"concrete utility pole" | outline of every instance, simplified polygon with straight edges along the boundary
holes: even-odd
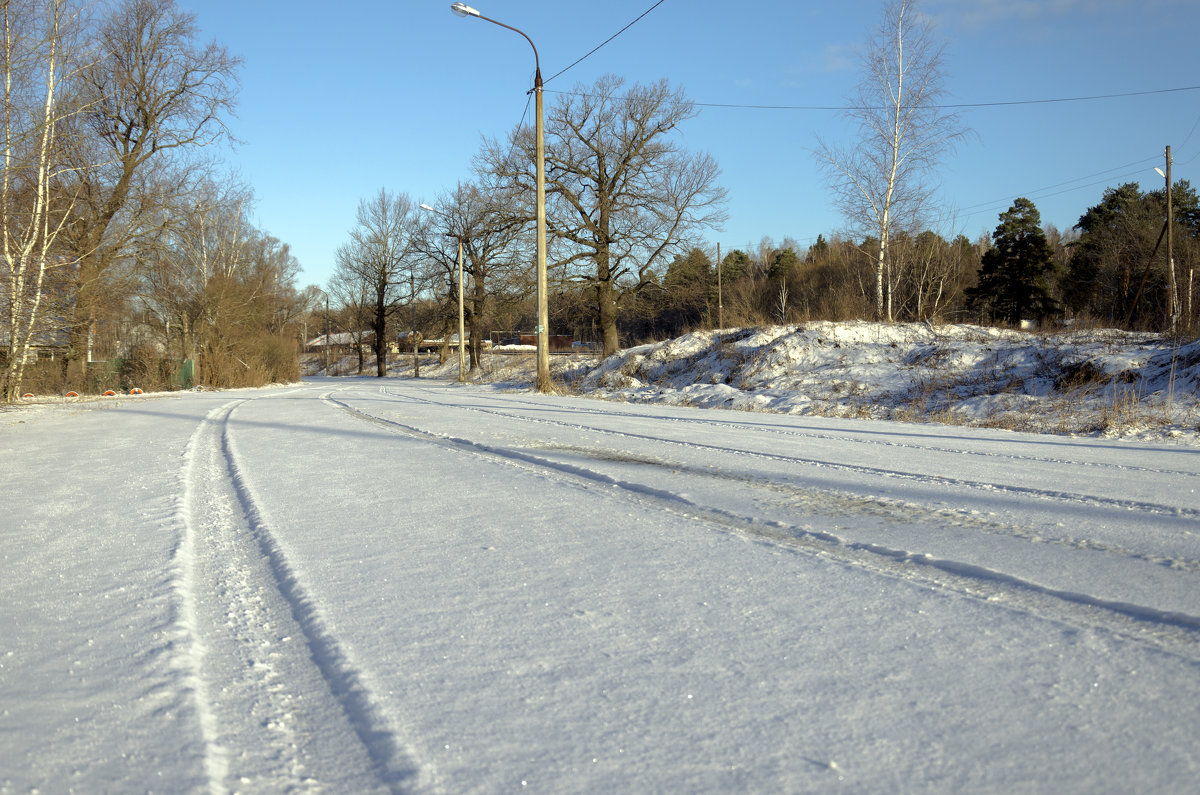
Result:
[[[1169,296],[1169,326],[1172,333],[1176,332],[1180,311],[1180,302],[1179,302],[1173,253],[1173,207],[1171,165],[1171,148],[1168,144],[1165,148],[1165,171],[1156,167],[1155,171],[1164,177],[1166,192],[1166,216],[1164,227],[1167,243],[1167,253]],[[1190,298],[1190,279],[1189,281],[1189,300]],[[1189,319],[1190,317],[1190,299],[1189,301]],[[1160,234],[1159,244],[1163,236]]]
[[[536,390],[540,392],[553,392],[549,371],[549,344],[546,248],[545,181],[543,103],[543,83],[538,52],[531,38],[519,29],[482,15],[478,10],[461,2],[451,4],[452,13],[462,17],[475,17],[515,32],[524,37],[533,49],[535,60],[535,78],[533,91],[535,95],[536,183],[537,259],[536,264],[537,290],[537,367]]]
[[[410,288],[411,320],[412,328],[410,332],[412,341],[413,359],[413,378],[420,378],[419,365],[419,341],[420,337],[417,333],[416,328],[416,304],[415,281],[415,275],[410,272]]]
[[[458,237],[458,337],[459,369],[458,382],[465,382],[465,353],[464,288],[463,249],[462,237]]]

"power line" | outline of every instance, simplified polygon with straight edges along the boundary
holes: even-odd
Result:
[[[1174,88],[1110,94],[1060,98],[1009,101],[947,104],[932,106],[941,109],[960,109],[1062,103],[1101,100],[1200,90],[1200,85]],[[704,107],[735,109],[774,110],[829,111],[845,111],[862,109],[850,106],[761,105],[724,103],[710,103],[696,102],[697,106]]]
[[[1074,102],[1121,98],[1161,94],[1200,90],[1200,86],[1186,86],[1184,87],[1121,93],[1049,99],[1012,101],[981,103],[947,104],[939,107],[950,109],[959,108],[992,107],[1039,104],[1044,104]]]
[[[1200,90],[1200,85],[1183,87],[1091,96],[992,102],[942,104],[929,106],[938,109],[960,109],[1030,105],[1094,101]],[[696,107],[743,110],[774,110],[839,112],[865,109],[856,106],[775,105],[694,102]],[[626,98],[596,95],[585,92],[547,90],[546,93],[597,99],[620,100]],[[872,110],[878,110],[883,108],[864,108]]]
[[[1110,176],[1100,181],[1069,187],[1076,183],[1110,174],[1118,171],[1125,172],[1115,178],[1119,179],[1135,175],[1140,172],[1130,172],[1129,169],[1159,160],[1157,155],[1153,157],[1144,158],[1097,172],[1039,188],[1029,191],[1013,194],[1033,198],[1044,198],[1109,182],[1114,178]],[[959,209],[968,215],[974,215],[997,206],[1001,203],[1011,201],[1011,197],[988,201]],[[1045,191],[1056,191],[1050,194]],[[1054,190],[1062,187],[1064,190]]]
[[[560,71],[549,78],[543,81],[543,85],[553,80],[578,64],[615,39],[654,10],[666,0],[658,0],[647,10],[596,47]]]
[[[1199,116],[1182,143],[1178,148],[1182,149],[1187,146],[1193,135],[1196,131],[1197,127],[1200,127],[1200,118]],[[1189,164],[1196,159],[1196,155],[1192,157],[1180,165],[1185,165]]]
[[[1111,185],[1114,178],[1110,178],[1066,188],[1049,193],[1042,193],[1044,189],[1016,194],[1030,199],[1039,201],[1075,191],[1103,185],[1107,187]],[[966,208],[962,212],[963,217],[967,218],[987,213],[991,211],[999,211],[1003,210],[1011,205],[1011,199],[1005,199],[993,203],[976,205]],[[1119,175],[1114,179],[1121,180],[1137,176],[1141,171],[1135,171]]]

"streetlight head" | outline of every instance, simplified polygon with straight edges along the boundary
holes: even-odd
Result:
[[[480,12],[462,2],[456,2],[451,5],[451,9],[453,13],[461,17],[473,16],[478,17],[480,16]]]
[[[1154,170],[1161,176],[1165,179],[1166,176],[1163,170],[1156,167]]]
[[[422,209],[429,211],[434,211],[434,208],[433,208],[427,204],[422,203],[418,206]]]

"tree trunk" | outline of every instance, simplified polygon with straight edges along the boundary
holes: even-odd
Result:
[[[608,247],[602,244],[598,246],[594,257],[597,269],[596,276],[596,295],[599,327],[602,339],[602,355],[606,357],[617,353],[619,349],[619,338],[617,326],[617,315],[616,292],[610,265]],[[602,222],[607,219],[602,217]]]
[[[472,372],[480,366],[481,342],[483,336],[483,327],[486,304],[486,288],[485,281],[481,274],[477,272],[473,276],[473,299],[469,321],[470,335],[470,358],[469,367]]]
[[[602,355],[606,357],[619,352],[619,338],[617,326],[617,310],[613,286],[610,281],[597,282],[596,289],[600,329],[602,340]]]
[[[884,266],[887,246],[886,239],[887,233],[886,230],[881,233],[876,264],[875,309],[875,321],[881,321],[884,317]]]

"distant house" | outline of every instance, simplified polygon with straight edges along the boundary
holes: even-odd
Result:
[[[63,270],[58,270],[54,274],[57,278],[47,280],[43,287],[43,294],[26,358],[27,363],[37,359],[50,360],[65,358],[70,348],[71,337],[67,315],[73,302],[70,296],[64,277],[70,275]],[[6,362],[10,341],[11,300],[6,289],[0,292],[0,362]],[[27,304],[25,308],[25,315],[18,323],[19,334],[28,328],[28,320],[31,307]]]
[[[374,332],[365,331],[361,332],[339,332],[328,335],[321,335],[307,342],[304,347],[305,353],[324,353],[328,347],[329,352],[334,355],[343,355],[354,353],[359,340],[365,348],[371,348],[374,340]]]
[[[26,356],[26,364],[30,363],[36,360],[56,360],[66,358],[70,348],[70,335],[69,330],[62,328],[35,331]],[[4,328],[0,328],[0,364],[6,364],[10,345],[9,330],[6,323]]]
[[[29,342],[29,351],[25,358],[26,364],[37,359],[64,359],[71,348],[71,329],[67,329],[67,319],[59,315],[38,316],[34,333]],[[8,335],[8,306],[2,306],[0,316],[5,319],[0,328],[0,362],[7,364],[9,342]],[[25,329],[25,324],[20,322],[19,327]]]

